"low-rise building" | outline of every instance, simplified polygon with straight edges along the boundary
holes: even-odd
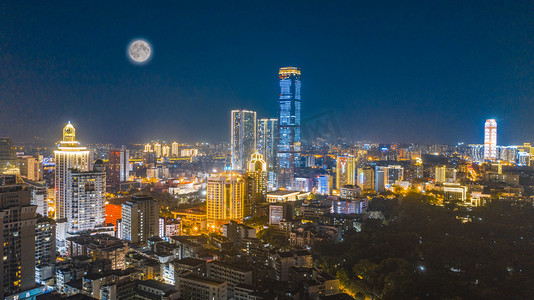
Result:
[[[228,282],[228,297],[233,299],[234,295],[234,289],[236,285],[240,284],[244,284],[251,285],[253,277],[252,276],[252,270],[228,264],[217,261],[214,261],[207,264],[207,277],[222,280]]]
[[[179,292],[180,298],[184,299],[207,300],[224,300],[228,299],[227,290],[227,282],[193,274],[187,274],[177,278],[176,284],[176,288]]]

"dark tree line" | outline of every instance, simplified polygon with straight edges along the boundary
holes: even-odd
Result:
[[[371,219],[364,221],[361,232],[349,234],[340,244],[321,242],[314,246],[313,251],[316,261],[326,270],[338,275],[343,286],[362,297],[366,296],[381,299],[532,299],[534,295],[534,209],[530,203],[515,203],[494,201],[488,207],[469,209],[450,203],[444,207],[432,205],[432,199],[412,192],[406,196],[393,199],[374,198],[370,203],[370,210],[381,210],[386,217],[386,221]]]

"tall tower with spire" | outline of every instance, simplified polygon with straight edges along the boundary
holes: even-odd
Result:
[[[76,169],[80,171],[89,171],[90,165],[90,151],[80,145],[80,143],[76,141],[75,128],[69,121],[63,129],[63,139],[58,144],[57,150],[54,151],[55,155],[55,217],[57,220],[66,219],[68,215],[68,210],[72,209],[67,203],[68,195],[70,191],[68,184],[69,169]]]

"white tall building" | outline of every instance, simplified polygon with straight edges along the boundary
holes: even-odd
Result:
[[[258,120],[257,133],[257,151],[262,154],[267,164],[269,170],[273,169],[276,165],[276,154],[278,130],[278,119],[274,118],[270,119],[265,118]]]
[[[55,155],[55,186],[56,190],[55,195],[55,219],[65,219],[67,218],[69,206],[67,202],[67,196],[71,191],[68,185],[69,169],[76,169],[82,172],[89,171],[90,163],[90,151],[80,145],[75,139],[75,129],[69,121],[63,130],[63,139],[58,146],[58,150],[54,151]]]
[[[248,160],[254,152],[256,147],[256,112],[245,110],[231,110],[231,151],[232,165],[231,163],[232,170],[246,170]]]
[[[487,119],[485,123],[485,128],[484,132],[485,136],[484,143],[484,159],[487,160],[493,161],[497,159],[497,124],[495,119]]]
[[[102,160],[97,160],[94,165],[93,171],[88,172],[84,172],[73,169],[69,170],[67,178],[67,183],[69,191],[67,195],[67,219],[68,223],[67,228],[68,233],[76,233],[84,231],[92,230],[99,226],[103,225],[105,220],[105,207],[106,175]]]

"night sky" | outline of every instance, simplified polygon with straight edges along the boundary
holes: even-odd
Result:
[[[259,117],[276,117],[278,92],[277,71],[280,66],[297,66],[302,68],[303,119],[329,111],[333,112],[345,138],[378,142],[452,143],[483,143],[483,125],[486,118],[495,118],[499,124],[499,145],[534,142],[534,1],[528,1],[286,1],[174,1],[160,2],[104,1],[58,2],[36,1],[3,1],[0,5],[0,136],[12,136],[16,142],[33,142],[36,136],[48,143],[60,140],[62,126],[70,119],[76,127],[79,140],[85,143],[124,143],[145,142],[151,139],[214,142],[229,141],[230,109],[241,108],[256,110]],[[143,38],[150,42],[154,52],[152,60],[145,66],[133,65],[126,56],[126,47],[134,38]]]

